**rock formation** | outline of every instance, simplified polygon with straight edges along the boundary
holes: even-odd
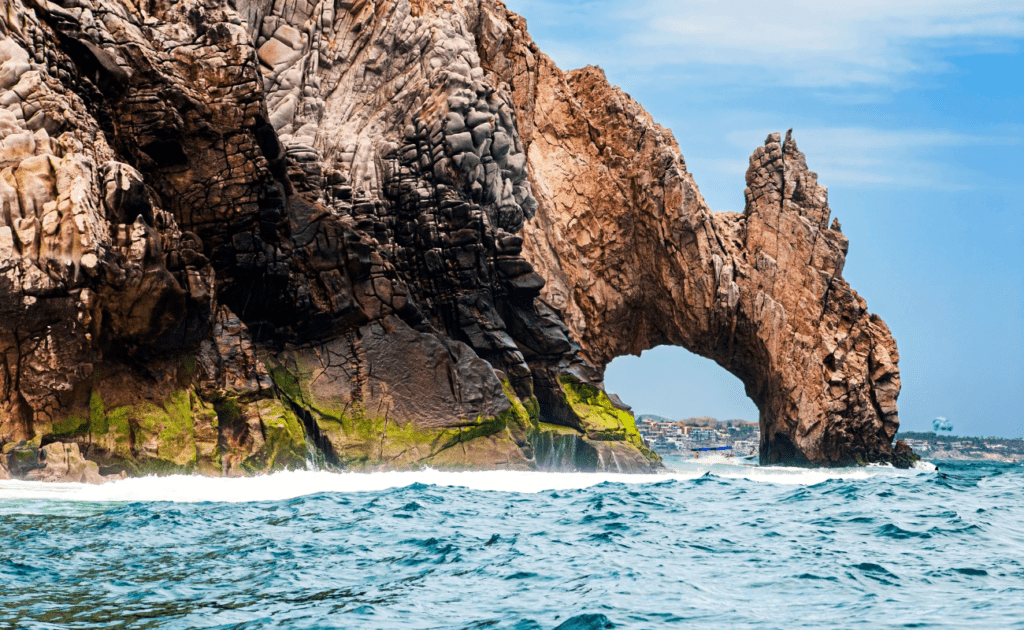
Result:
[[[670,132],[655,124],[637,103],[608,83],[600,69],[589,67],[563,76],[543,57],[535,86],[516,91],[518,110],[533,113],[527,138],[530,171],[538,181],[539,214],[524,229],[527,256],[547,281],[542,297],[562,312],[585,357],[601,371],[613,358],[665,344],[676,345],[713,360],[738,377],[761,412],[761,462],[841,464],[892,457],[891,444],[899,426],[896,401],[900,388],[897,348],[888,328],[841,277],[848,245],[837,220],[831,224],[826,189],[818,184],[791,135],[772,134],[750,159],[744,214],[712,213],[703,200]],[[512,43],[491,63],[506,68],[526,65],[523,47]]]
[[[763,461],[832,464],[892,459],[899,383],[895,345],[886,327],[840,277],[847,245],[794,141],[773,136],[752,157],[744,215],[715,214],[706,207],[671,136],[593,67],[563,75],[530,41],[523,21],[494,0],[235,0],[9,0],[0,23],[0,475],[95,481],[103,475],[185,472],[232,476],[316,463],[363,469],[421,466],[650,471],[660,460],[643,445],[627,407],[602,391],[603,368],[613,357],[670,342],[714,359],[742,379],[762,413]]]

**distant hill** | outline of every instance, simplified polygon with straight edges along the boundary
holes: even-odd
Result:
[[[700,426],[716,428],[725,428],[731,426],[758,425],[758,422],[752,422],[741,419],[719,420],[715,418],[707,416],[686,418],[681,420],[677,420],[654,414],[641,414],[636,416],[636,421],[649,420],[660,423],[677,422],[682,422],[687,425],[692,426]]]
[[[670,422],[674,422],[674,420],[659,415],[653,414],[642,414],[636,416],[636,421],[646,420],[650,420],[654,422],[665,423]]]
[[[967,436],[930,432],[919,432],[908,431],[904,432],[899,432],[894,439],[900,439],[923,440],[938,443],[960,442],[993,443],[1001,443],[1017,445],[1024,444],[1024,439],[1020,438],[1009,438],[993,436],[981,437],[983,436]]]

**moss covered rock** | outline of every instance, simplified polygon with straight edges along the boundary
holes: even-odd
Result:
[[[347,380],[324,365],[320,358],[306,352],[295,352],[278,361],[271,360],[270,373],[282,397],[303,416],[314,431],[314,441],[325,453],[327,460],[340,468],[369,470],[414,468],[426,465],[447,468],[527,468],[531,465],[519,446],[527,443],[527,432],[531,426],[530,413],[506,381],[502,386],[506,408],[491,416],[432,418],[433,426],[423,424],[416,416],[410,417],[401,414],[409,402],[398,405],[387,389],[378,390],[360,384],[354,376]]]
[[[109,415],[100,392],[92,392],[89,403],[89,424],[88,435],[90,444],[95,446],[109,456],[129,461],[134,459],[132,449],[132,434],[129,419],[132,407],[128,406],[123,406],[113,409]]]
[[[109,417],[122,413],[135,429],[135,446],[139,455],[146,458],[160,460],[185,470],[193,470],[197,462],[198,456],[195,441],[191,399],[190,393],[186,391],[173,392],[169,399],[160,404],[145,402],[133,407],[115,409],[110,412]]]
[[[242,464],[244,469],[251,473],[265,473],[277,470],[305,468],[309,455],[305,429],[299,419],[286,403],[275,399],[262,399],[247,405],[243,413],[255,413],[259,420],[263,438],[262,443]]]
[[[56,437],[65,438],[72,438],[87,435],[90,427],[90,418],[87,414],[74,413],[66,418],[59,420],[52,425],[51,434]]]
[[[573,460],[579,469],[586,470],[593,464],[600,470],[631,472],[638,467],[644,469],[661,466],[661,460],[658,455],[646,447],[637,429],[634,417],[629,411],[616,407],[606,393],[600,388],[583,382],[570,374],[557,378],[564,396],[564,411],[569,412],[571,422],[579,430],[581,443],[574,446]],[[549,425],[545,431],[540,431],[539,436],[549,433],[549,437],[535,438],[541,444],[549,444],[556,454],[551,457],[562,462],[565,457],[556,453],[564,453],[566,446],[559,450],[559,445],[568,443],[563,431],[553,431]],[[642,459],[636,458],[638,452]]]
[[[267,357],[274,388],[248,392],[199,387],[194,362],[165,371],[163,380],[145,381],[113,371],[98,375],[91,392],[86,389],[72,415],[55,421],[44,439],[62,444],[77,444],[83,457],[98,463],[104,474],[124,472],[131,476],[154,474],[252,475],[307,467],[310,461],[345,470],[413,469],[427,466],[446,469],[648,470],[657,457],[644,449],[631,414],[615,407],[603,391],[567,376],[558,381],[575,428],[541,421],[541,406],[536,396],[520,397],[510,381],[467,353],[463,346],[448,347],[429,338],[422,352],[437,359],[431,378],[442,382],[397,391],[369,376],[361,366],[353,343],[292,350]],[[397,358],[387,354],[390,349],[372,346],[377,362],[397,369]],[[413,391],[426,395],[422,410],[410,414]],[[23,474],[38,463],[26,453],[16,468]],[[471,415],[467,411],[481,408],[490,412]]]
[[[211,405],[190,389],[178,389],[163,397],[148,398],[128,392],[116,392],[114,404],[108,405],[100,389],[92,392],[89,401],[89,417],[83,428],[74,416],[63,422],[54,424],[54,436],[66,440],[70,438],[88,448],[89,455],[105,465],[123,469],[134,475],[186,473],[221,474],[217,414]]]
[[[599,441],[622,441],[627,442],[639,448],[643,448],[643,441],[636,426],[635,419],[630,412],[616,407],[604,391],[594,386],[583,383],[573,376],[561,376],[559,382],[565,395],[565,400],[578,418],[584,431],[589,439]]]

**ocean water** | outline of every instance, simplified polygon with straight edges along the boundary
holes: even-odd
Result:
[[[499,472],[342,474],[291,471],[254,479],[155,478],[127,480],[97,487],[0,481],[0,628],[338,628],[563,630],[675,628],[785,629],[802,628],[1024,628],[1024,465],[942,463],[940,471],[887,469],[803,470],[675,461],[676,473],[645,476]]]

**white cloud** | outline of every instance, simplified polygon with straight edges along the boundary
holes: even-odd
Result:
[[[1019,144],[1020,139],[1009,136],[986,136],[965,134],[939,130],[918,130],[910,129],[890,130],[867,127],[811,127],[794,130],[794,136],[799,145],[810,144],[852,151],[907,150],[922,148],[995,145]],[[725,138],[736,147],[748,146],[751,135],[759,134],[765,136],[773,131],[766,128],[764,134],[759,131],[738,131],[730,133]]]
[[[1001,146],[1021,143],[1020,136],[987,136],[963,134],[939,130],[891,130],[866,127],[810,127],[794,129],[794,137],[800,148],[807,156],[808,166],[820,175],[820,182],[827,186],[902,188],[926,188],[936,190],[963,190],[975,187],[976,183],[966,181],[963,174],[953,172],[953,165],[941,159],[942,154],[960,147]],[[729,132],[725,141],[738,150],[751,151],[774,129],[764,129]],[[734,160],[716,160],[708,163],[724,172],[736,173],[740,164]]]
[[[802,86],[841,86],[888,83],[907,73],[943,69],[941,50],[949,45],[977,49],[997,43],[1018,43],[1024,36],[1024,3],[1019,0],[780,0],[635,0],[629,3],[605,0],[581,2],[550,0],[511,0],[509,8],[527,11],[546,25],[560,25],[565,37],[558,48],[568,54],[566,60],[556,53],[556,60],[569,65],[589,54],[590,59],[612,58],[622,68],[641,68],[671,65],[711,67],[706,77],[713,80],[716,66],[740,67],[756,72],[769,81]]]

